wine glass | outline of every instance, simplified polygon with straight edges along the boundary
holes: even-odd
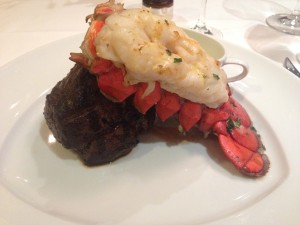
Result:
[[[267,25],[277,30],[278,31],[294,35],[300,35],[300,0],[297,0],[297,4],[296,4],[295,8],[292,13],[288,14],[283,13],[281,14],[276,14],[269,17],[266,20]]]
[[[216,37],[220,37],[221,39],[222,35],[223,37],[222,32],[215,28],[209,27],[207,27],[206,22],[206,12],[207,0],[201,0],[200,7],[200,14],[197,21],[196,25],[191,29],[193,29],[201,33],[215,36]]]

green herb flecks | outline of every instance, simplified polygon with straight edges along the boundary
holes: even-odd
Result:
[[[205,80],[207,77],[207,75],[203,73],[202,76]]]
[[[166,49],[166,52],[168,56],[171,56],[172,54],[172,52],[168,49]]]
[[[172,62],[177,63],[181,63],[182,62],[182,58],[174,58],[174,61]]]
[[[213,74],[214,79],[219,80],[220,79],[219,75],[215,74]]]
[[[236,120],[235,121],[230,118],[227,120],[227,128],[226,126],[227,132],[231,133],[230,132],[235,128],[239,128],[241,126],[241,122],[239,118]]]
[[[169,24],[168,20],[165,19],[164,22],[165,20],[166,25],[170,26],[169,25]]]
[[[257,132],[257,131],[254,126],[250,126],[250,130],[251,130],[255,132]]]

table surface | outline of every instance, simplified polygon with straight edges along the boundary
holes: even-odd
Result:
[[[25,0],[21,1],[15,0],[0,0],[0,66],[36,48],[60,39],[72,36],[86,31],[87,25],[84,20],[86,15],[91,14],[95,5],[105,1],[101,0],[47,0]],[[296,3],[296,0],[246,0],[242,1],[238,0],[209,0],[207,4],[207,24],[222,31],[224,40],[231,42],[257,52],[282,64],[284,57],[288,56],[292,58],[300,51],[300,37],[281,33],[270,28],[264,23],[267,16],[277,12],[287,12],[292,10]],[[198,17],[200,9],[200,0],[192,0],[186,1],[174,0],[174,15],[173,19],[178,25],[189,28],[194,26]],[[120,0],[128,8],[137,7],[141,6],[141,1],[133,0]]]
[[[64,38],[70,37],[85,32],[88,26],[85,22],[85,17],[93,12],[95,5],[105,1],[97,0],[7,0],[0,0],[0,67],[21,56],[42,46]],[[296,4],[296,0],[214,0],[209,0],[207,7],[207,24],[222,31],[224,41],[230,42],[256,52],[281,64],[286,56],[295,60],[297,53],[300,53],[300,36],[287,35],[276,31],[268,27],[265,23],[265,18],[269,15],[281,12],[290,12]],[[200,0],[190,0],[186,1],[178,0],[174,0],[174,21],[179,25],[190,29],[195,23],[199,15],[199,4]],[[141,1],[135,0],[122,0],[126,8],[141,7]],[[5,208],[9,215],[15,216],[13,208],[7,208],[3,204],[1,209]],[[5,196],[1,198],[0,202],[11,202],[13,198]],[[0,219],[0,225],[8,224],[1,218]],[[24,210],[22,217],[31,212]],[[50,222],[47,224],[56,224]],[[56,221],[55,217],[52,221]]]

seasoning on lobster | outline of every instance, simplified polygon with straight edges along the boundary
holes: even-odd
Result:
[[[193,127],[197,127],[206,134],[212,133],[217,136],[222,150],[228,158],[239,171],[248,176],[258,177],[266,174],[269,168],[269,159],[264,153],[264,147],[259,136],[253,126],[249,116],[244,108],[232,97],[226,74],[222,69],[219,62],[207,54],[196,40],[190,38],[170,20],[153,14],[145,9],[124,9],[122,4],[116,4],[113,0],[106,3],[97,5],[93,14],[87,17],[90,26],[82,43],[81,47],[82,53],[71,53],[71,60],[81,64],[97,77],[99,90],[111,101],[121,102],[133,95],[133,104],[144,115],[150,108],[155,107],[157,116],[163,121],[177,114],[180,128],[186,133]]]

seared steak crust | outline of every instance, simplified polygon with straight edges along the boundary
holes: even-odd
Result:
[[[128,154],[137,143],[139,134],[146,131],[153,126],[155,118],[155,112],[153,107],[145,116],[139,113],[132,104],[132,99],[130,98],[121,103],[115,103],[109,100],[100,93],[95,76],[78,64],[76,64],[65,78],[57,83],[49,95],[46,96],[46,101],[44,111],[44,115],[47,124],[57,141],[61,143],[66,148],[74,150],[86,165],[92,166],[111,162],[122,156]]]

